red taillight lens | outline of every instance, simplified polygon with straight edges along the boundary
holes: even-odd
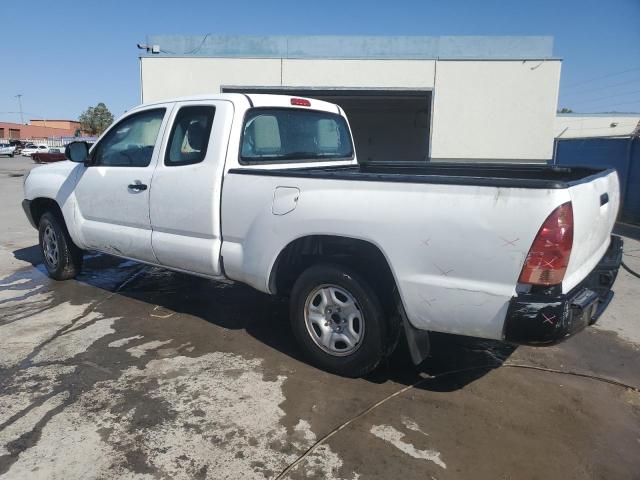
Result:
[[[304,106],[309,107],[311,106],[311,102],[309,100],[301,98],[291,98],[291,105]]]
[[[571,202],[567,202],[552,212],[543,224],[536,236],[525,261],[519,280],[520,283],[540,285],[553,285],[560,284],[564,277],[569,260],[573,242],[573,212]]]

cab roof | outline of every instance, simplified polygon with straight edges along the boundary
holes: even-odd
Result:
[[[342,114],[341,109],[335,104],[320,100],[306,97],[288,95],[266,94],[259,94],[251,93],[247,94],[239,93],[213,93],[211,94],[204,94],[171,98],[143,104],[136,107],[132,110],[154,105],[170,103],[196,101],[219,100],[231,101],[235,104],[242,104],[245,108],[258,107],[280,107],[319,110],[333,113]],[[299,99],[308,101],[309,105],[300,105],[301,102],[292,103],[292,99]]]

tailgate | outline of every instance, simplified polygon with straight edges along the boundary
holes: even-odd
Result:
[[[563,284],[563,292],[568,292],[577,285],[593,270],[608,248],[610,241],[610,236],[618,213],[620,198],[618,175],[615,170],[610,169],[598,175],[585,178],[570,185],[569,190],[573,209],[574,225],[574,235],[573,246]]]

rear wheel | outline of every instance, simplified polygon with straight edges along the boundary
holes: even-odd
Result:
[[[71,239],[64,223],[60,216],[52,212],[48,211],[41,216],[39,223],[39,239],[40,247],[45,266],[50,277],[57,280],[64,280],[73,278],[80,272],[82,265],[82,250],[77,247]]]
[[[306,356],[314,365],[337,374],[352,377],[362,376],[376,367],[384,355],[386,342],[386,321],[384,312],[379,300],[373,289],[356,272],[338,265],[320,264],[311,267],[304,271],[295,283],[291,295],[290,315],[293,331]]]

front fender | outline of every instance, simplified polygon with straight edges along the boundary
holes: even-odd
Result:
[[[39,199],[46,199],[54,201],[59,207],[61,211],[71,238],[78,246],[82,246],[82,236],[76,224],[76,204],[74,190],[81,171],[85,168],[84,165],[67,161],[44,165],[32,169],[24,183],[24,194],[23,209],[28,201],[29,207],[29,212],[27,216],[33,226],[37,229],[37,219],[33,217],[33,202]]]

